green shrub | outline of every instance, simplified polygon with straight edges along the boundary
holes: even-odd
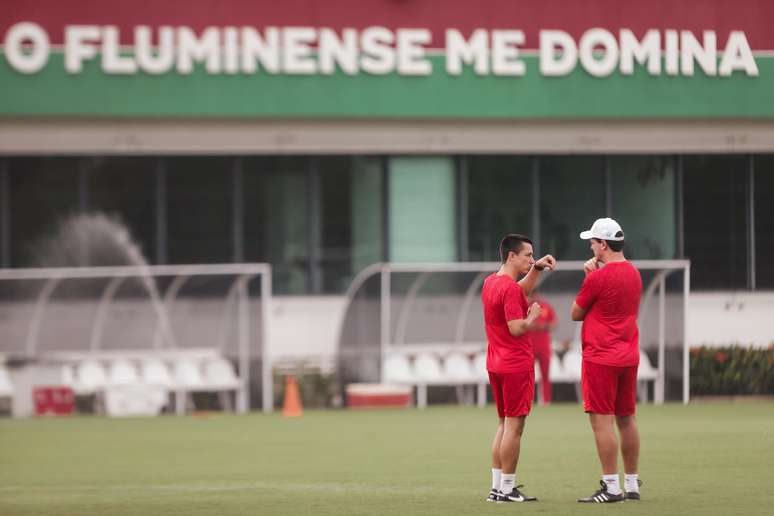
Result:
[[[774,394],[774,344],[767,349],[733,346],[717,348],[704,346],[690,349],[690,386],[692,395],[769,395]]]

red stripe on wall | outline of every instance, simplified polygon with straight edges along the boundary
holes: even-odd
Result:
[[[677,29],[694,31],[716,30],[721,49],[730,30],[744,30],[753,49],[774,49],[774,32],[770,28],[774,15],[774,1],[768,0],[614,0],[442,0],[194,0],[133,1],[105,0],[37,0],[6,3],[0,11],[0,34],[4,36],[9,26],[22,21],[33,21],[47,30],[53,44],[62,44],[64,25],[82,24],[115,25],[120,28],[122,43],[132,43],[134,26],[186,25],[198,30],[208,26],[304,26],[342,28],[346,27],[361,28],[378,25],[394,29],[402,27],[431,29],[434,37],[433,46],[442,47],[445,28],[456,28],[468,33],[476,28],[524,29],[527,39],[526,48],[538,47],[537,32],[542,29],[562,29],[577,37],[589,28],[600,27],[615,31],[628,27],[640,36],[648,29]]]

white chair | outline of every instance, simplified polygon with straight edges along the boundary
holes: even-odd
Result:
[[[198,363],[192,360],[183,358],[173,363],[173,378],[177,387],[187,391],[202,390],[206,386]]]
[[[456,383],[476,383],[476,375],[473,369],[473,365],[470,359],[466,356],[460,353],[452,353],[445,359],[443,367],[443,376]]]
[[[640,348],[640,362],[637,373],[638,394],[640,401],[647,402],[648,400],[648,387],[647,383],[651,381],[655,382],[658,377],[658,370],[654,368],[645,352]]]
[[[74,393],[77,393],[79,390],[76,378],[75,365],[67,363],[67,364],[62,365],[61,371],[61,384],[68,387],[72,389]]]
[[[108,383],[104,367],[98,362],[94,360],[85,360],[76,366],[76,371],[75,382],[81,391],[77,394],[92,394],[103,390]]]
[[[473,371],[477,381],[477,406],[482,407],[486,406],[487,396],[487,386],[489,383],[489,377],[486,365],[487,355],[486,351],[484,351],[476,354],[473,360]]]
[[[135,385],[141,382],[140,381],[137,370],[133,364],[127,360],[123,360],[119,359],[112,362],[110,365],[108,373],[108,384],[113,385]]]
[[[435,383],[444,382],[443,374],[439,358],[437,356],[427,353],[422,353],[416,357],[414,364],[414,369],[416,380],[420,383]]]
[[[394,353],[387,356],[383,365],[382,372],[383,381],[387,383],[408,384],[413,384],[415,381],[413,371],[405,354]]]
[[[0,397],[13,397],[15,390],[11,381],[9,372],[4,365],[0,365]]]
[[[488,372],[486,366],[487,355],[485,351],[477,354],[474,358],[473,363],[473,371],[477,379],[482,382],[488,384],[489,380]]]
[[[140,365],[140,374],[141,380],[144,384],[163,387],[167,389],[174,389],[175,385],[169,370],[165,364],[160,359],[148,358],[150,359],[143,360]]]
[[[581,383],[582,369],[582,355],[580,349],[572,349],[566,352],[562,360],[562,366],[565,377],[565,381],[573,383],[575,386],[576,396],[579,402],[582,401]]]
[[[218,392],[220,402],[223,409],[229,411],[233,411],[233,405],[229,391],[237,391],[240,386],[240,381],[236,374],[232,365],[229,361],[221,357],[219,357],[204,363],[204,381],[207,387]]]
[[[182,358],[173,363],[173,379],[176,386],[176,413],[180,415],[184,414],[187,406],[195,408],[191,393],[194,392],[207,390],[198,363],[190,359]]]
[[[553,383],[567,383],[572,381],[569,379],[567,374],[563,368],[562,361],[556,353],[552,352],[549,364],[549,377]]]
[[[580,351],[574,349],[566,352],[562,360],[562,367],[565,377],[568,382],[580,382],[581,378],[582,364],[582,355]]]
[[[209,387],[219,390],[236,390],[239,386],[239,380],[231,363],[227,360],[223,358],[216,358],[205,363],[204,368],[204,383]]]

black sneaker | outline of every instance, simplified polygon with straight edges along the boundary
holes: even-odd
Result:
[[[639,491],[637,492],[626,492],[625,495],[626,500],[639,501],[640,499],[640,495]],[[642,486],[643,482],[641,482],[643,481],[638,479],[638,486]]]
[[[492,488],[490,491],[487,498],[484,500],[487,502],[495,502],[497,501],[500,494],[500,490]]]
[[[512,492],[507,494],[498,493],[497,503],[524,502],[528,502],[537,501],[536,497],[527,496],[519,491],[519,488],[523,487],[523,485],[515,486]]]
[[[616,494],[608,493],[606,483],[600,480],[601,489],[597,490],[591,497],[578,499],[578,502],[583,503],[609,503],[622,502],[626,499],[624,493]]]

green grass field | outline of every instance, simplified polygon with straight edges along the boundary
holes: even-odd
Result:
[[[321,516],[347,514],[501,514],[512,511],[534,514],[596,514],[611,511],[622,514],[774,514],[774,403],[755,403],[648,406],[640,407],[642,501],[604,506],[580,505],[575,500],[596,490],[599,471],[590,428],[579,406],[566,404],[535,408],[527,423],[517,481],[526,485],[524,491],[541,499],[536,504],[490,504],[483,501],[489,487],[489,446],[495,423],[494,408],[434,407],[427,410],[315,411],[290,420],[274,415],[189,417],[121,420],[92,417],[0,421],[0,515],[210,515],[313,514]]]

